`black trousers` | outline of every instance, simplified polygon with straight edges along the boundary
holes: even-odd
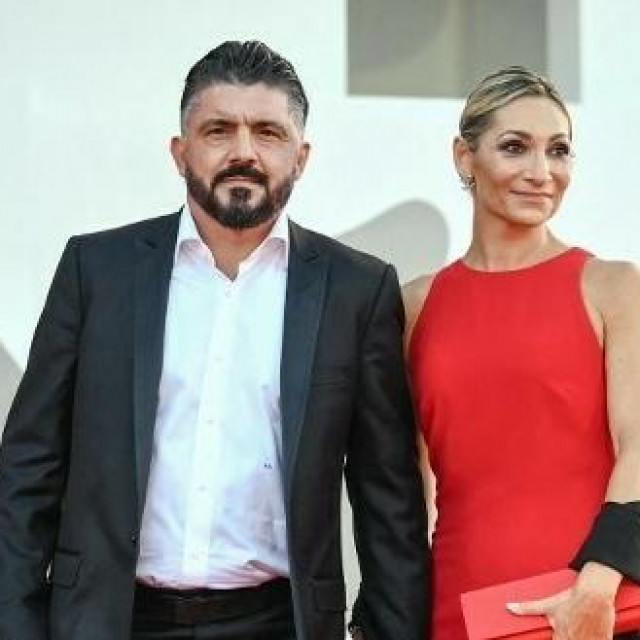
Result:
[[[173,623],[150,621],[134,617],[131,640],[295,640],[295,630],[293,624],[292,616],[288,616],[283,612],[271,612],[271,615],[261,617],[255,616],[245,619],[218,621],[193,625],[181,625]]]
[[[219,612],[206,619],[197,621],[173,620],[170,614],[171,606],[164,608],[162,600],[154,602],[153,595],[146,592],[141,595],[137,592],[134,607],[131,640],[296,640],[294,623],[292,599],[289,592],[283,594],[280,588],[276,597],[270,594],[268,598],[261,597],[258,590],[255,597],[248,601],[244,593],[239,603],[234,603],[230,592],[232,606],[227,607],[228,596],[224,593],[224,603]]]

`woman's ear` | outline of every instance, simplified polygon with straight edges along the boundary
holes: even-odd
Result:
[[[462,181],[465,182],[474,177],[473,162],[473,152],[466,140],[460,136],[456,136],[453,142],[453,158],[456,170]]]

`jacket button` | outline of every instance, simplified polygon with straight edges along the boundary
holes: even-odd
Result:
[[[130,538],[131,543],[133,547],[137,546],[138,542],[138,535],[136,534],[132,534]]]

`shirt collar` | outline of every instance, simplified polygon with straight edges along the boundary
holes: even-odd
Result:
[[[188,204],[185,204],[180,215],[180,219],[176,244],[174,254],[174,264],[177,262],[180,252],[186,244],[191,242],[203,244],[200,236],[198,232],[189,207]]]
[[[178,232],[174,256],[174,266],[177,261],[180,253],[184,246],[192,243],[196,243],[208,249],[202,239],[197,229],[192,213],[188,204],[185,204],[181,212]],[[268,235],[247,259],[249,260],[261,251],[264,246],[271,245],[275,245],[280,244],[283,248],[283,255],[285,259],[285,264],[288,264],[288,260],[290,240],[290,234],[288,220],[288,216],[282,211]]]

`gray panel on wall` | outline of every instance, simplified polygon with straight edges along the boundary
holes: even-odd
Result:
[[[499,67],[515,64],[523,65],[548,75],[555,80],[569,100],[579,98],[580,83],[579,54],[579,0],[396,0],[392,4],[385,0],[348,0],[348,90],[353,95],[440,97],[464,97],[480,78]]]
[[[462,36],[461,40],[462,52],[461,79],[464,87],[471,88],[481,78],[498,68],[515,64],[525,66],[541,72],[546,72],[547,50],[546,17],[546,2],[522,0],[475,0],[466,2],[464,18],[461,22]]]

